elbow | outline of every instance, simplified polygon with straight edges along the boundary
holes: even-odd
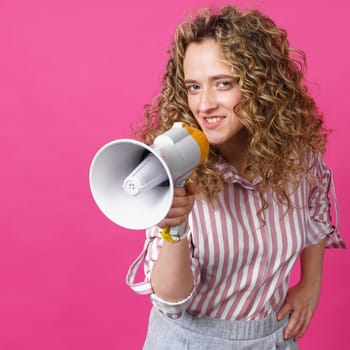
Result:
[[[168,302],[172,303],[176,303],[181,301],[189,297],[193,291],[194,287],[194,277],[191,269],[186,269],[182,271],[182,273],[163,274],[161,275],[157,273],[157,270],[154,270],[151,274],[151,282],[152,288],[155,294],[160,298]]]
[[[186,299],[192,294],[194,287],[193,277],[190,282],[185,284],[179,285],[179,284],[171,286],[161,283],[160,284],[156,283],[151,280],[152,287],[155,294],[160,298],[167,302],[172,303],[177,303],[182,301]]]

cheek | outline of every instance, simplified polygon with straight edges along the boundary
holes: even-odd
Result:
[[[187,101],[188,105],[188,107],[197,120],[197,105],[195,96],[192,96],[188,97]]]
[[[190,94],[187,98],[187,103],[189,108],[192,112],[193,114],[194,110],[194,100],[193,96],[190,96]]]
[[[226,107],[226,109],[233,111],[235,107],[236,107],[240,100],[239,96],[234,95],[230,94],[232,95],[223,96],[222,100],[221,101],[221,105]]]
[[[195,121],[199,124],[198,118],[196,112],[194,105],[193,96],[188,96],[187,99],[187,104],[189,109],[194,117]]]

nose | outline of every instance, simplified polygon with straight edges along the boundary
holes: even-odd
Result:
[[[199,104],[199,111],[203,113],[207,113],[207,112],[212,110],[216,108],[217,106],[217,101],[215,91],[214,91],[211,89],[203,89],[200,99]]]

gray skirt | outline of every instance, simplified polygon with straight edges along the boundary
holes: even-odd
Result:
[[[256,350],[295,350],[299,349],[297,343],[292,339],[286,341],[283,337],[283,332],[288,321],[288,317],[278,322],[275,313],[262,320],[242,321],[229,321],[207,317],[203,318],[199,318],[187,313],[182,317],[174,320],[161,313],[154,306],[150,315],[148,331],[143,350]]]

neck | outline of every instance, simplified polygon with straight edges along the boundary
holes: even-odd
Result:
[[[248,159],[248,147],[249,139],[247,130],[244,127],[236,136],[224,144],[216,146],[217,150],[218,150],[220,155],[228,162],[236,168],[239,172],[241,176],[246,176],[246,170]]]

